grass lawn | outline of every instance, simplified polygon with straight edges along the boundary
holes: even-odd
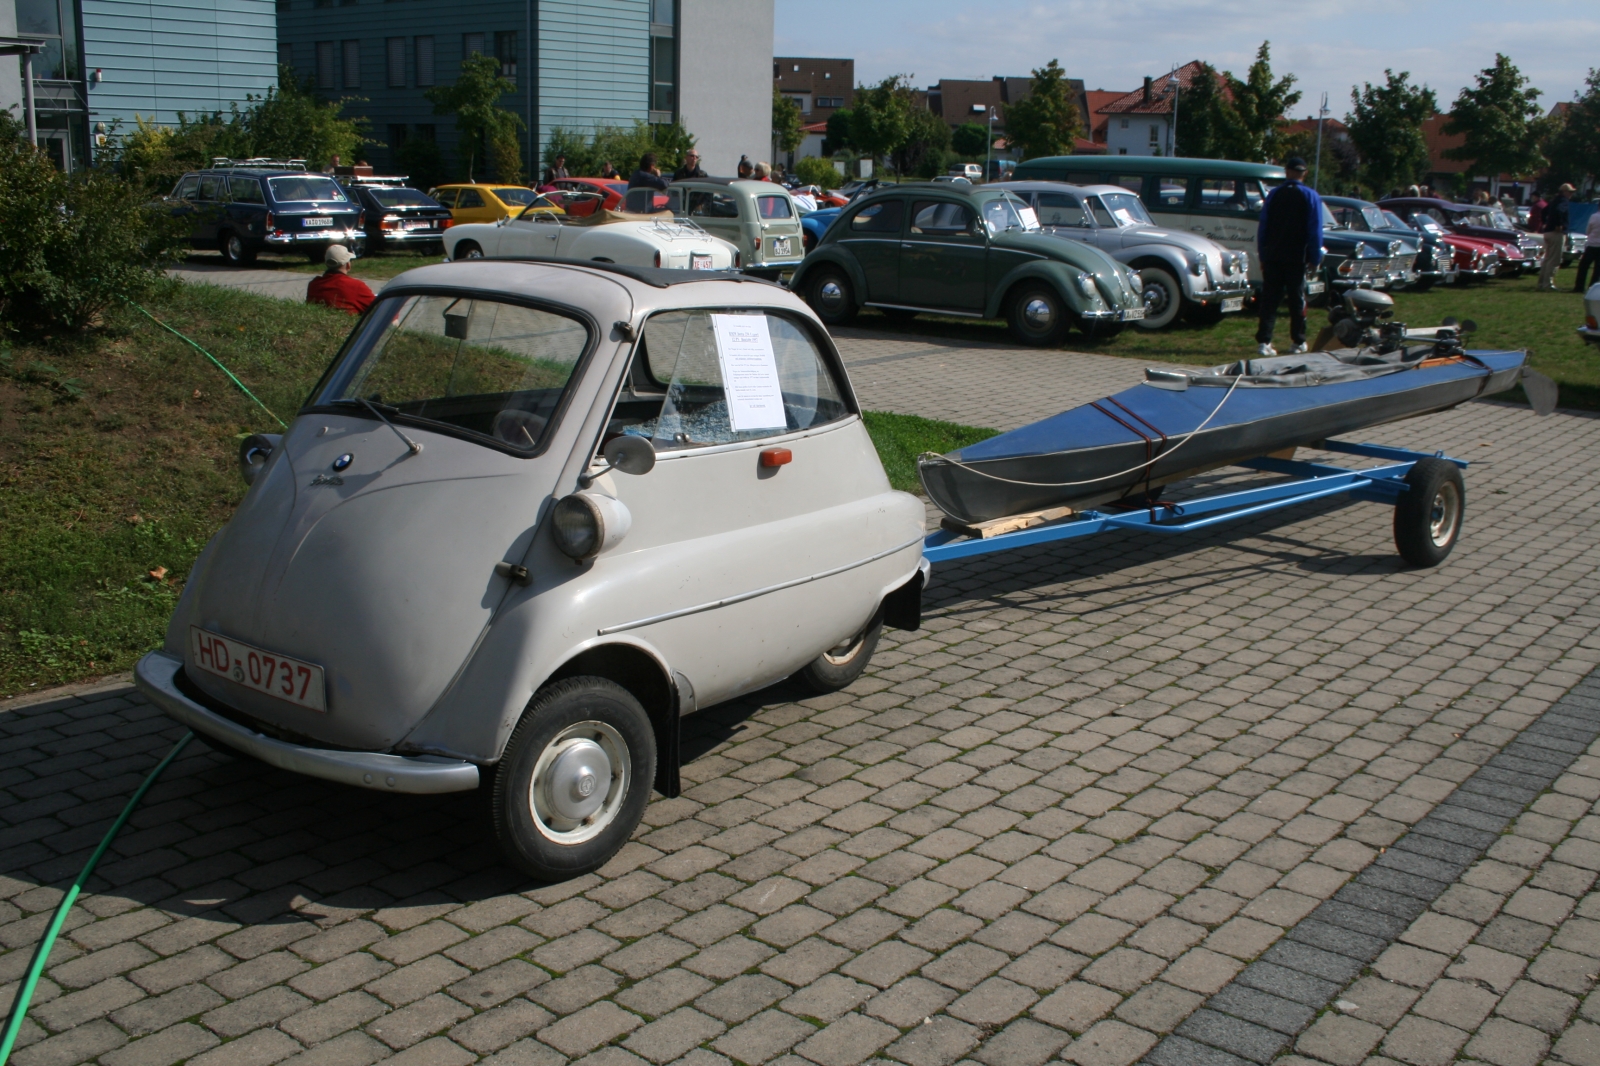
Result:
[[[351,275],[368,280],[384,281],[416,267],[443,262],[442,256],[424,255],[408,251],[385,254],[364,256],[351,263]],[[326,269],[322,262],[311,263],[306,256],[267,252],[260,254],[250,269],[270,270],[309,275],[320,274]],[[194,265],[223,266],[224,262],[219,252],[190,251],[185,262]]]
[[[1582,296],[1568,291],[1575,277],[1570,267],[1557,273],[1558,293],[1537,293],[1535,277],[1439,288],[1423,293],[1395,293],[1396,319],[1414,326],[1437,325],[1446,316],[1475,320],[1480,329],[1470,340],[1472,348],[1528,348],[1532,366],[1558,381],[1562,407],[1600,411],[1600,349],[1587,346],[1575,335],[1584,318]],[[1202,367],[1228,362],[1253,352],[1256,318],[1234,314],[1213,327],[1179,326],[1155,333],[1129,328],[1111,340],[1091,341],[1075,333],[1065,345],[1072,350]],[[857,327],[893,333],[961,338],[992,343],[1015,344],[1003,324],[923,315],[906,324],[869,311],[856,320]],[[1307,326],[1313,340],[1326,320],[1326,311],[1312,307]],[[1280,314],[1276,335],[1281,350],[1286,350],[1287,318]]]

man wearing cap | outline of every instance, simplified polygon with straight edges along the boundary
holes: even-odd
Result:
[[[1570,184],[1562,184],[1559,189],[1557,196],[1544,207],[1543,216],[1544,257],[1538,287],[1540,291],[1557,291],[1554,282],[1555,273],[1564,257],[1570,195],[1577,190]]]
[[[309,282],[306,302],[323,304],[356,315],[364,313],[375,300],[374,292],[363,281],[350,276],[350,264],[355,257],[346,246],[336,244],[329,247],[325,255],[326,272]]]
[[[1258,251],[1263,278],[1259,307],[1258,356],[1269,357],[1278,354],[1272,343],[1279,301],[1288,298],[1291,338],[1295,354],[1307,352],[1305,279],[1306,267],[1320,264],[1322,257],[1322,206],[1318,193],[1302,183],[1306,172],[1305,159],[1295,156],[1285,162],[1287,181],[1269,194],[1262,208],[1258,228]]]

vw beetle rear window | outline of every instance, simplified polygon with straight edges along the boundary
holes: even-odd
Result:
[[[814,428],[845,417],[851,412],[827,359],[805,327],[784,315],[744,309],[697,309],[657,313],[647,321],[626,386],[615,409],[607,435],[627,434],[649,438],[658,451],[700,447],[761,439]]]
[[[390,297],[379,302],[314,401],[316,406],[349,406],[355,413],[405,416],[522,453],[539,450],[589,342],[589,330],[582,322],[561,314],[507,302],[442,295]]]

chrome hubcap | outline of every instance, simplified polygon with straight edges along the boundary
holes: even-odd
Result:
[[[596,837],[615,817],[628,790],[629,756],[627,744],[613,727],[598,721],[581,722],[562,731],[545,747],[536,764],[530,787],[530,809],[541,833],[557,843],[572,845]]]
[[[1459,492],[1454,484],[1446,482],[1437,492],[1431,505],[1430,520],[1430,538],[1435,546],[1443,547],[1451,543],[1455,537],[1461,508]]]
[[[481,250],[475,247],[466,251],[465,258],[470,259],[474,259],[483,258],[483,254]]]
[[[230,258],[237,259],[242,258],[243,249],[242,242],[237,236],[230,236],[228,240],[228,249]]]
[[[1149,315],[1159,315],[1165,311],[1170,302],[1170,294],[1164,286],[1158,284],[1150,283],[1144,287],[1143,294],[1144,304]]]
[[[1023,309],[1023,317],[1028,326],[1034,329],[1042,331],[1051,327],[1055,317],[1055,311],[1050,302],[1040,297],[1034,297],[1027,301]]]
[[[843,288],[839,282],[831,278],[824,281],[818,288],[818,300],[829,311],[837,310],[844,303],[844,293]]]

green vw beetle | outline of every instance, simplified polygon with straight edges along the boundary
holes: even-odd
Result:
[[[1005,318],[1017,339],[1032,346],[1060,345],[1074,324],[1091,337],[1108,337],[1146,314],[1139,275],[1096,248],[1043,233],[1033,209],[1011,192],[949,183],[909,183],[887,187],[847,207],[800,266],[791,284],[829,326],[848,323],[863,306],[879,308],[896,317],[926,312],[975,318]]]

